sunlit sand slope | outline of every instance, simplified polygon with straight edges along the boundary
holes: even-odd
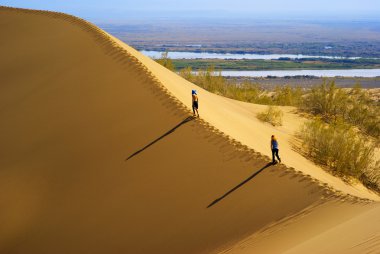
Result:
[[[282,110],[286,112],[283,119],[284,127],[274,127],[270,124],[259,121],[256,116],[258,112],[265,110],[266,106],[242,102],[226,98],[206,91],[185,80],[179,76],[147,57],[141,54],[116,38],[112,39],[137,58],[154,73],[154,74],[171,93],[189,108],[191,107],[191,98],[188,93],[192,89],[197,89],[199,92],[201,117],[221,131],[258,152],[264,155],[271,156],[270,143],[270,138],[273,134],[277,136],[280,144],[280,153],[282,156],[282,162],[286,165],[304,173],[325,183],[337,190],[355,196],[380,201],[379,196],[369,191],[362,184],[348,185],[339,178],[332,175],[326,172],[296,151],[291,143],[295,133],[304,119],[288,113],[290,107],[282,107]]]
[[[191,118],[187,107],[164,88],[161,80],[132,54],[99,29],[84,21],[65,14],[5,8],[0,8],[0,119],[0,253],[205,253],[216,252],[269,225],[317,205],[343,199],[354,204],[360,212],[368,201],[336,192],[302,173],[282,165],[273,166],[268,163],[268,158],[233,140],[202,120]]]

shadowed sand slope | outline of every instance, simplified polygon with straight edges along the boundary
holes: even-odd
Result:
[[[365,202],[349,196],[340,196],[303,174],[282,165],[268,165],[268,159],[230,139],[202,120],[192,118],[184,105],[166,91],[158,80],[132,55],[122,49],[97,28],[84,21],[64,14],[4,8],[0,8],[0,119],[0,253],[199,253],[211,253],[239,240],[270,224],[332,199],[344,197],[351,202],[358,202],[354,210],[362,212]]]

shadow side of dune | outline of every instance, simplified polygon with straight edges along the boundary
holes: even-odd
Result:
[[[259,174],[268,167],[273,166],[273,163],[269,163],[263,167],[256,172],[245,180],[230,190],[220,197],[215,200],[206,207],[209,208],[213,206],[219,202],[223,199],[225,198],[233,192],[235,191],[251,180]]]
[[[186,118],[174,127],[164,134],[147,145],[139,150],[135,152],[127,158],[124,160],[127,161],[145,150],[160,140],[164,138],[175,131],[177,129],[183,125],[195,119],[194,118],[193,116],[192,116],[190,116]]]

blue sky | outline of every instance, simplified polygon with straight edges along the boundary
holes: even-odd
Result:
[[[124,16],[143,17],[182,17],[180,16],[193,17],[222,16],[241,17],[264,17],[268,18],[283,17],[285,18],[298,17],[363,18],[373,18],[379,16],[380,10],[380,0],[259,0],[191,0],[187,1],[173,0],[110,0],[106,1],[94,0],[67,0],[63,1],[41,0],[0,0],[0,5],[38,9],[60,11],[72,14],[93,20],[97,20],[118,19]]]

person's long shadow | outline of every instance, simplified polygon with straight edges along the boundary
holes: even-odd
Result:
[[[213,201],[212,203],[207,206],[207,208],[209,208],[213,206],[219,202],[223,199],[225,198],[233,192],[237,190],[237,189],[241,187],[249,181],[255,177],[259,174],[265,169],[274,164],[272,163],[268,163],[262,168],[256,172],[248,178],[230,190],[222,196]]]
[[[178,128],[183,125],[195,119],[193,116],[189,116],[182,121],[173,128],[171,129],[167,132],[161,136],[144,147],[134,153],[124,160],[126,161],[137,155],[154,144],[168,135],[172,133]]]

